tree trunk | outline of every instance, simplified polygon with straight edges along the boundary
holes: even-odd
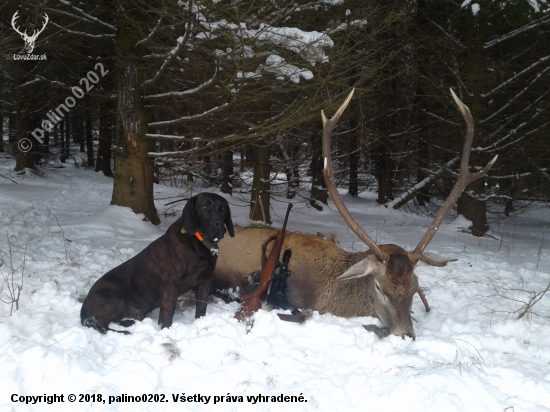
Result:
[[[377,203],[381,204],[385,204],[391,200],[393,200],[392,188],[393,178],[393,162],[390,156],[390,152],[384,143],[389,141],[390,125],[390,120],[388,112],[389,102],[390,97],[386,94],[391,92],[385,92],[379,98],[379,134],[380,132],[379,146],[376,155],[376,163],[378,183],[378,194]]]
[[[289,164],[285,169],[285,173],[287,177],[287,199],[293,199],[296,195],[297,191],[300,186],[300,175],[299,168],[296,164],[296,156],[299,149],[295,143],[291,139],[287,139],[286,144],[286,151]]]
[[[466,7],[469,18],[465,34],[468,47],[466,66],[467,71],[463,77],[472,97],[471,106],[471,111],[474,122],[474,136],[472,146],[474,148],[483,146],[484,134],[479,121],[482,117],[484,113],[484,107],[482,101],[483,88],[484,86],[485,64],[483,44],[483,29],[480,27],[481,23],[475,16],[471,16]],[[471,230],[473,235],[478,236],[483,236],[488,230],[486,214],[486,202],[475,197],[483,194],[484,190],[484,180],[482,179],[469,185],[464,191],[458,201],[458,214],[463,216],[468,220],[472,222]],[[474,151],[470,156],[470,166],[476,167],[479,166],[483,167],[486,163],[480,154]]]
[[[42,150],[41,152],[47,155],[48,154],[51,152],[49,151],[50,145],[50,136],[52,132],[47,130],[44,130],[44,142],[42,146]]]
[[[512,178],[512,180],[509,192],[505,202],[505,208],[504,212],[506,217],[510,216],[510,213],[513,212],[514,208],[513,206],[513,202],[519,191],[520,186],[520,182],[519,178]]]
[[[35,168],[34,155],[33,157],[34,146],[39,143],[29,134],[27,135],[30,123],[31,125],[28,104],[26,97],[27,88],[16,87],[24,83],[23,70],[23,63],[19,62],[14,62],[15,66],[15,91],[14,95],[15,99],[15,131],[14,139],[15,137],[14,153],[16,160],[15,171],[19,172],[23,171],[27,168]],[[31,145],[30,150],[26,151],[21,151],[26,149],[27,143]]]
[[[233,185],[232,186],[233,166],[233,150],[227,150],[222,156],[223,161],[222,166],[222,184],[220,188],[220,192],[232,195],[232,191]]]
[[[16,121],[16,117],[14,114],[10,114],[8,119],[9,123],[8,140],[8,141],[12,146],[15,145],[16,127],[15,128]]]
[[[250,206],[250,219],[254,221],[262,221],[267,224],[271,224],[270,213],[270,181],[269,146],[263,141],[259,141],[253,147],[253,158],[254,170]]]
[[[65,154],[65,145],[64,141],[65,137],[64,129],[65,131],[64,124],[66,120],[65,120],[58,123],[58,131],[59,141],[60,147],[59,145],[60,155],[60,161],[61,163],[65,163],[66,159]]]
[[[377,202],[380,204],[385,204],[391,200],[393,200],[392,189],[392,176],[393,162],[390,156],[390,154],[385,145],[381,144],[378,149],[377,158],[377,163],[378,185],[379,185]]]
[[[311,163],[312,181],[310,205],[322,212],[323,208],[318,202],[328,204],[328,194],[324,180],[323,172],[324,162],[322,155],[322,139],[320,133],[312,133],[312,159]]]
[[[425,140],[421,140],[419,143],[420,146],[419,151],[420,158],[418,163],[417,176],[417,183],[419,183],[429,176],[423,169],[425,162],[428,163],[430,153],[429,146]],[[419,205],[424,206],[430,201],[429,192],[430,185],[426,184],[421,188],[419,190],[416,197]]]
[[[99,138],[95,172],[101,171],[105,176],[112,177],[113,173],[111,169],[111,152],[112,130],[112,117],[111,99],[101,99],[99,106],[100,113],[99,116]]]
[[[4,117],[3,113],[0,113],[0,152],[4,152]]]
[[[16,145],[14,146],[14,150],[16,161],[14,171],[21,172],[28,168],[32,169],[35,168],[33,152],[34,150],[34,146],[30,148],[30,150],[25,152],[20,149],[24,147],[26,141],[30,140],[27,134],[29,121],[27,110],[23,107],[25,102],[20,102],[18,98],[16,105],[17,115],[15,125],[15,135]]]
[[[211,157],[210,155],[206,155],[202,158],[203,162],[202,174],[205,179],[206,187],[210,187],[211,185]]]
[[[85,146],[84,137],[85,133],[84,128],[84,123],[82,119],[81,110],[80,108],[76,108],[73,111],[73,116],[71,116],[72,124],[72,139],[74,143],[79,145],[79,150],[81,153],[85,152]]]
[[[358,171],[359,165],[359,146],[361,139],[361,128],[358,127],[361,120],[360,115],[361,111],[359,107],[355,107],[352,113],[350,120],[350,129],[355,129],[357,131],[347,137],[347,150],[349,158],[349,181],[348,192],[353,198],[359,195],[359,189]]]
[[[471,231],[474,236],[483,236],[488,229],[486,214],[486,201],[481,201],[474,197],[467,194],[465,189],[458,201],[458,214],[463,216],[468,220],[472,222]],[[474,182],[469,187],[470,191],[474,185],[479,185],[479,182]],[[480,185],[484,185],[482,181]]]
[[[136,213],[143,213],[148,221],[156,225],[160,222],[154,202],[153,188],[154,180],[154,171],[153,162],[149,159],[148,154],[154,147],[154,141],[146,137],[148,120],[147,113],[143,108],[141,97],[142,91],[140,87],[144,83],[143,70],[137,70],[140,66],[139,58],[140,54],[136,47],[136,43],[140,40],[136,31],[131,24],[138,24],[140,20],[144,18],[135,8],[133,1],[121,2],[122,9],[131,11],[119,15],[116,40],[117,52],[118,97],[117,108],[117,151],[115,155],[114,176],[114,183],[111,204],[121,206],[129,207]]]
[[[65,134],[64,144],[65,142],[64,149],[65,157],[66,159],[70,157],[70,148],[71,142],[70,135],[71,137],[70,130],[70,117],[68,113],[63,124],[65,127],[65,131],[64,136]]]
[[[88,167],[93,168],[94,166],[93,138],[92,119],[92,110],[90,98],[86,99],[85,116],[86,140],[87,164]]]

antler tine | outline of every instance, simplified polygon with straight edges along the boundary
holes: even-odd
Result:
[[[330,149],[330,139],[332,131],[336,126],[339,119],[349,103],[356,89],[352,89],[348,96],[330,120],[327,120],[323,110],[321,113],[323,123],[322,142],[322,150],[324,158],[324,179],[328,190],[335,205],[347,224],[352,230],[375,254],[382,262],[387,263],[388,259],[388,255],[381,250],[376,244],[357,223],[353,218],[341,198],[335,185],[332,167],[332,163]]]
[[[449,211],[459,198],[465,188],[474,181],[485,175],[497,160],[498,155],[493,158],[481,171],[472,174],[469,170],[469,162],[470,154],[474,133],[474,125],[473,118],[470,111],[466,105],[459,99],[451,88],[450,90],[453,98],[464,119],[466,126],[465,142],[463,146],[461,159],[459,176],[450,194],[435,216],[434,220],[418,245],[412,253],[415,260],[419,260],[421,255],[434,236]]]
[[[47,14],[45,12],[44,14],[45,16],[43,25],[41,29],[37,30],[33,30],[33,32],[32,36],[29,37],[34,40],[40,35],[47,25],[48,21],[49,23],[49,18]]]
[[[11,24],[12,22],[12,26],[17,33],[21,35],[23,35],[25,34],[21,32],[17,26],[16,28],[16,21],[19,16],[18,15],[18,11],[16,11],[13,16],[12,19]],[[25,33],[26,35],[26,30]]]
[[[39,34],[44,30],[47,25],[49,21],[49,18],[47,14],[48,13],[44,13],[44,17],[45,16],[43,25],[38,34]]]

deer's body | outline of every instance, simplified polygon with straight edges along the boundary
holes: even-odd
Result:
[[[349,252],[340,248],[334,243],[316,235],[292,232],[287,231],[282,250],[292,249],[292,256],[289,266],[292,275],[288,278],[287,299],[296,307],[344,317],[365,316],[377,317],[390,328],[390,332],[397,335],[415,336],[409,314],[414,294],[418,287],[418,280],[414,274],[405,285],[399,278],[389,278],[386,283],[383,265],[375,263],[376,259],[372,251],[358,252]],[[218,289],[235,288],[240,285],[243,278],[253,272],[262,271],[262,246],[271,240],[277,231],[268,229],[250,228],[236,228],[234,238],[229,241],[221,240],[220,245],[220,254],[214,273],[213,288]],[[390,308],[376,295],[376,280],[381,288],[387,289],[394,287],[399,299],[406,300],[401,311]],[[363,261],[374,262],[375,270],[367,276],[345,281],[337,279],[355,265]],[[389,253],[406,252],[397,245],[380,245],[381,249]],[[265,257],[272,251],[269,242],[265,250]],[[399,265],[399,258],[391,264]]]
[[[367,302],[362,302],[354,308],[343,307],[338,297],[341,292],[363,295],[360,291],[365,281],[341,282],[336,278],[366,256],[367,252],[354,253],[342,250],[335,244],[318,236],[287,231],[282,250],[291,249],[292,253],[289,268],[292,274],[288,279],[287,299],[298,308],[308,308],[324,313],[330,312],[338,316],[368,316],[373,314],[371,305]],[[220,254],[214,274],[214,281],[217,288],[222,289],[239,286],[243,278],[251,273],[262,270],[262,246],[276,234],[276,230],[253,228],[235,228],[235,238],[230,242],[220,241]],[[269,243],[266,249],[266,257],[271,250]]]

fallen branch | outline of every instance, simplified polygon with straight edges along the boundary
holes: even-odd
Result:
[[[391,202],[390,202],[385,206],[389,208],[398,209],[409,201],[415,196],[420,193],[420,189],[421,189],[433,183],[439,175],[440,175],[447,170],[461,159],[459,157],[455,157],[448,162],[442,167],[412,187],[413,188],[408,189],[402,194]]]

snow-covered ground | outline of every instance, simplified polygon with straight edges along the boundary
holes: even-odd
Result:
[[[42,170],[44,175],[15,176],[11,159],[0,158],[0,207],[0,249],[7,262],[11,248],[13,266],[22,264],[26,247],[23,285],[18,308],[10,317],[10,305],[0,302],[0,411],[158,410],[221,411],[368,411],[550,411],[550,296],[545,296],[519,321],[516,313],[532,295],[545,289],[550,282],[549,207],[532,207],[527,213],[502,221],[491,220],[494,237],[475,238],[459,230],[465,224],[450,215],[426,251],[460,259],[445,268],[422,267],[416,270],[433,310],[427,314],[416,296],[413,306],[417,339],[392,336],[380,340],[361,326],[379,321],[363,317],[348,319],[316,314],[303,325],[280,321],[274,312],[258,311],[252,331],[234,319],[237,303],[208,305],[207,316],[195,321],[193,307],[178,308],[171,328],[159,330],[157,310],[131,328],[131,335],[112,333],[104,335],[80,325],[79,313],[82,300],[94,281],[109,270],[133,256],[165,231],[176,215],[162,216],[161,227],[154,227],[124,208],[109,206],[113,180],[87,170],[74,168]],[[344,196],[353,215],[379,243],[396,243],[406,248],[414,248],[432,219],[376,206],[373,195],[365,192],[358,200]],[[350,232],[332,205],[322,213],[298,203],[290,215],[289,226],[294,231],[336,233],[342,248],[366,248]],[[182,189],[154,186],[159,212],[181,212],[183,203],[164,208],[167,198],[185,193]],[[235,223],[248,224],[246,199],[225,196],[231,204]],[[25,404],[25,397],[55,395],[63,395],[64,402]],[[153,401],[165,402],[109,402],[109,397],[141,396]],[[274,203],[274,225],[279,227],[286,205],[282,202]],[[1,298],[8,300],[7,286],[4,282]],[[14,282],[21,284],[21,269],[15,273]],[[8,265],[2,266],[0,274],[9,276]],[[69,394],[76,394],[76,403],[69,402]]]

